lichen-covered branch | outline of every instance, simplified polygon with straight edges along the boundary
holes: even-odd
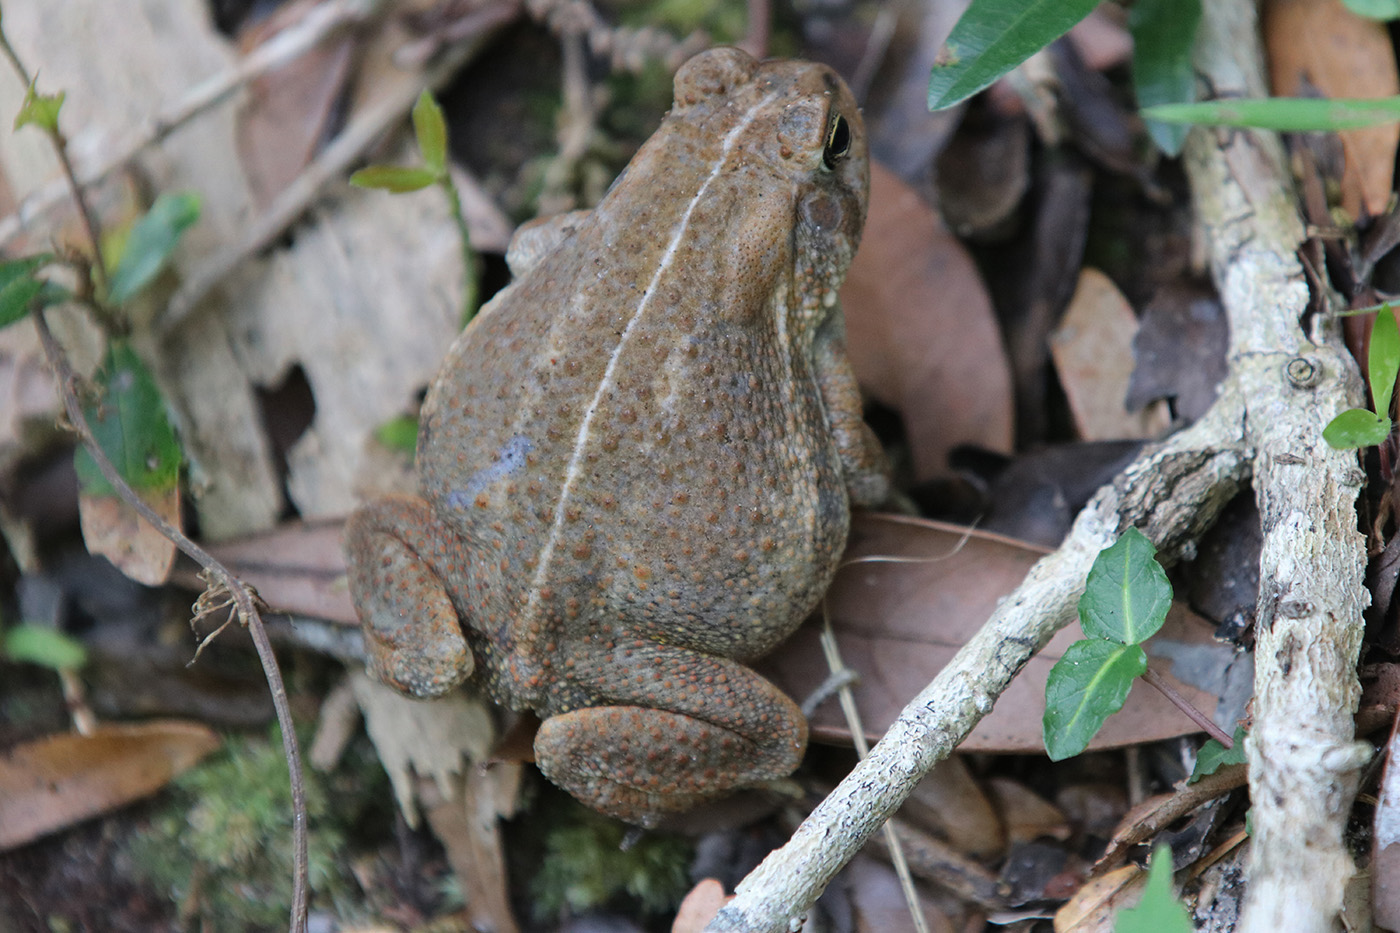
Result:
[[[1304,237],[1281,147],[1270,134],[1197,131],[1188,144],[1187,161],[1196,203],[1232,336],[1232,367],[1246,398],[1246,441],[1253,452],[1256,497],[1264,530],[1256,621],[1254,725],[1246,744],[1253,811],[1249,879],[1241,930],[1259,933],[1328,930],[1336,924],[1345,883],[1356,870],[1342,838],[1361,766],[1369,757],[1369,747],[1354,741],[1353,716],[1359,696],[1356,668],[1368,595],[1363,587],[1364,541],[1356,529],[1355,500],[1364,479],[1354,452],[1333,450],[1322,441],[1322,429],[1335,413],[1362,402],[1360,381],[1332,320],[1306,318],[1309,294],[1295,251]],[[1263,85],[1254,6],[1244,0],[1207,4],[1196,61],[1218,96],[1259,95]]]

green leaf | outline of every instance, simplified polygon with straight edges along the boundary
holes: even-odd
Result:
[[[435,180],[442,177],[446,172],[447,160],[447,132],[442,110],[428,89],[424,89],[412,110],[412,118],[418,145],[426,166],[435,176]]]
[[[1357,408],[1344,411],[1335,416],[1323,430],[1323,438],[1333,449],[1348,449],[1375,446],[1385,441],[1391,432],[1392,424],[1388,417],[1379,416],[1369,410]]]
[[[1195,36],[1202,12],[1200,0],[1136,0],[1129,9],[1129,26],[1133,39],[1133,78],[1139,107],[1148,107],[1161,104],[1193,102],[1195,94],[1195,75],[1191,59]],[[1175,156],[1181,151],[1188,127],[1147,120],[1146,128],[1153,141],[1168,155]]]
[[[1114,923],[1114,933],[1194,933],[1195,927],[1186,909],[1173,894],[1173,877],[1171,850],[1166,844],[1158,844],[1151,857],[1147,879],[1142,896],[1136,907],[1120,911]]]
[[[58,117],[67,92],[60,91],[57,95],[43,95],[36,92],[37,73],[28,88],[14,123],[14,129],[17,130],[26,125],[33,125],[50,133],[58,131]]]
[[[1171,605],[1172,591],[1164,570],[1155,559],[1155,546],[1138,530],[1130,526],[1114,544],[1100,552],[1089,572],[1085,589],[1078,606],[1081,625],[1086,636],[1127,644],[1138,644],[1158,632]]]
[[[1246,759],[1244,747],[1245,731],[1242,725],[1236,727],[1233,736],[1233,747],[1227,750],[1217,739],[1208,739],[1199,750],[1196,763],[1187,783],[1194,783],[1206,776],[1215,773],[1221,766],[1245,763]]]
[[[438,175],[428,168],[373,165],[355,172],[349,179],[351,184],[360,187],[386,190],[397,193],[402,193],[420,190],[436,183],[438,179]]]
[[[80,668],[86,664],[87,656],[82,643],[52,628],[30,624],[20,624],[5,633],[0,653],[12,661],[32,663],[56,670],[64,669],[71,670]]]
[[[148,284],[162,269],[175,249],[183,232],[196,222],[200,213],[200,198],[192,193],[166,193],[159,196],[151,208],[132,228],[110,280],[109,298],[114,304],[122,305]]]
[[[51,259],[51,255],[45,254],[9,261],[0,262],[0,328],[21,319],[27,314],[33,301],[38,298],[46,283],[34,274]]]
[[[1400,0],[1343,0],[1344,5],[1354,13],[1367,18],[1384,21],[1400,18]]]
[[[147,367],[124,341],[113,340],[106,357],[93,380],[102,394],[96,402],[85,405],[85,413],[97,442],[125,481],[138,491],[164,491],[177,484],[182,452],[167,415],[165,403]],[[76,452],[75,462],[82,491],[89,495],[111,495],[116,494],[84,447]]]
[[[1083,751],[1109,715],[1122,708],[1134,679],[1145,671],[1147,660],[1144,650],[1136,644],[1120,645],[1097,639],[1085,639],[1074,643],[1053,667],[1047,680],[1045,713],[1043,719],[1043,739],[1049,757],[1056,761],[1075,756]]]
[[[1390,305],[1386,304],[1377,315],[1371,332],[1368,359],[1368,374],[1374,406],[1374,411],[1377,416],[1388,420],[1393,392],[1397,375],[1400,371],[1400,332]]]
[[[928,93],[928,106],[931,111],[951,107],[981,90],[1065,33],[1094,9],[1098,0],[973,0],[948,37],[931,74]]]
[[[404,453],[411,457],[415,454],[419,425],[419,420],[417,416],[403,415],[382,424],[375,431],[375,438],[388,449]]]
[[[1323,132],[1363,127],[1400,120],[1400,97],[1370,99],[1344,99],[1278,98],[1221,100],[1188,104],[1165,104],[1144,108],[1141,114],[1148,119],[1176,123],[1268,129],[1289,132]]]

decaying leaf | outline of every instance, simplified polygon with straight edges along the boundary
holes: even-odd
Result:
[[[149,586],[157,586],[165,582],[172,568],[176,551],[175,544],[144,519],[129,505],[114,495],[95,495],[81,494],[79,500],[79,512],[84,540],[90,553],[104,556],[131,579]],[[181,523],[180,490],[177,486],[143,494],[143,500],[167,522],[178,529]]]
[[[1125,405],[1133,369],[1132,343],[1139,324],[1131,307],[1108,276],[1092,268],[1085,268],[1063,319],[1051,338],[1051,352],[1060,382],[1066,393],[1080,436],[1084,441],[1159,437],[1171,422],[1165,403],[1151,402],[1142,412],[1130,412]]]
[[[963,246],[944,229],[935,211],[893,174],[873,164],[871,187],[871,209],[858,254],[841,293],[846,310],[849,353],[860,382],[875,398],[901,411],[912,452],[916,479],[926,480],[947,471],[947,451],[964,443],[998,451],[1010,451],[1013,416],[1009,367],[989,298],[979,274]]]
[[[219,736],[201,724],[178,721],[157,721],[128,725],[101,725],[92,735],[62,734],[22,744],[0,756],[0,851],[13,848],[154,793],[175,777],[219,747]]]
[[[701,933],[718,912],[733,897],[726,894],[722,885],[717,879],[709,878],[698,883],[683,899],[671,928],[671,933]]]
[[[1263,27],[1273,94],[1283,96],[1322,96],[1330,98],[1373,98],[1400,95],[1400,83],[1394,51],[1386,24],[1354,14],[1341,0],[1274,0],[1263,5]],[[1360,217],[1362,208],[1373,217],[1384,212],[1391,194],[1400,124],[1391,123],[1339,132],[1346,161],[1341,183],[1342,206],[1353,218]]]
[[[876,738],[990,615],[999,599],[1012,591],[1043,552],[1012,540],[928,521],[880,515],[861,515],[853,524],[852,545],[827,601],[845,663],[862,677],[854,692],[868,733]],[[1161,632],[1146,643],[1151,665],[1208,716],[1214,712],[1233,651],[1213,641],[1213,626],[1176,604]],[[1040,752],[1046,674],[1068,645],[1081,636],[1074,624],[1057,635],[1023,670],[961,747],[965,751]],[[1192,722],[1154,689],[1140,685],[1133,690],[1124,709],[1110,718],[1089,748],[1106,748],[1148,742],[1198,731]],[[808,696],[826,676],[815,625],[809,624],[761,664],[791,696]],[[836,704],[826,703],[811,718],[814,736],[843,742],[847,732]],[[1185,685],[1173,674],[1199,670],[1200,685]],[[1213,657],[1227,666],[1214,669],[1196,662]]]

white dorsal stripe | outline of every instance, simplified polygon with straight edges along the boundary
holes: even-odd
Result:
[[[778,96],[773,93],[749,109],[747,114],[723,138],[719,157],[684,212],[654,274],[637,307],[621,334],[581,423],[566,471],[549,535],[540,553],[536,570],[529,590],[524,615],[528,620],[538,612],[541,591],[548,577],[553,555],[565,522],[565,515],[572,491],[582,471],[584,451],[589,440],[594,419],[606,395],[614,387],[616,370],[630,337],[643,317],[662,279],[672,264],[687,230],[691,216],[711,184],[721,173],[734,146],[758,113],[764,111]],[[527,657],[534,657],[533,646],[520,645],[516,649]],[[527,625],[522,631],[531,631]]]

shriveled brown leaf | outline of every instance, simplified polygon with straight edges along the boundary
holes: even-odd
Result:
[[[1063,812],[1020,782],[1009,778],[994,777],[988,780],[987,789],[1005,823],[1008,840],[1013,843],[1028,842],[1043,837],[1049,837],[1063,841],[1069,838],[1071,831]]]
[[[453,799],[455,781],[464,770],[485,759],[495,740],[495,730],[486,700],[460,691],[431,703],[417,702],[375,681],[362,671],[350,674],[350,683],[364,716],[366,729],[394,788],[398,804],[410,826],[417,826],[416,783],[418,776],[435,781],[444,799]],[[519,765],[499,764],[499,769],[518,769]],[[504,808],[513,808],[514,800],[500,802]]]
[[[977,270],[962,245],[945,230],[935,211],[894,175],[876,164],[872,166],[871,209],[859,251],[841,293],[846,310],[849,354],[862,385],[879,400],[901,411],[912,453],[916,480],[927,480],[947,471],[947,451],[964,443],[999,451],[1010,451],[1013,415],[1009,367],[989,298]]]
[[[1111,933],[1118,911],[1136,904],[1146,883],[1146,871],[1135,865],[1127,865],[1086,883],[1056,913],[1054,919],[1054,933]]]
[[[909,699],[922,688],[985,621],[1000,598],[1012,591],[1043,552],[1015,541],[944,524],[893,516],[864,514],[853,522],[852,546],[827,600],[844,660],[862,677],[854,692],[867,731],[873,739],[886,729]],[[1069,626],[1030,662],[960,748],[966,751],[1041,752],[1045,681],[1049,670],[1068,645],[1082,636],[1077,626]],[[1111,717],[1089,748],[1107,748],[1154,741],[1198,731],[1193,723],[1156,691],[1141,684],[1134,688],[1123,710]],[[1146,644],[1152,666],[1209,716],[1218,704],[1214,694],[1176,679],[1162,657],[1190,645],[1192,654],[1231,653],[1230,648],[1213,643],[1213,626],[1176,603],[1162,631]],[[791,696],[808,696],[826,676],[816,625],[808,624],[762,665]],[[825,703],[811,719],[814,736],[844,742],[849,735],[835,703]]]
[[[888,931],[913,929],[913,923],[897,877],[892,867],[866,856],[858,856],[845,869],[843,876],[847,883],[857,933],[888,933]],[[926,896],[917,898],[928,929],[932,933],[949,933],[961,927],[954,925],[955,919],[966,919],[950,917],[939,903]]]
[[[733,895],[726,895],[722,884],[717,879],[707,878],[698,883],[685,897],[682,901],[672,925],[672,933],[701,933],[722,907],[731,899]]]
[[[1006,836],[1001,818],[978,782],[970,772],[963,758],[955,755],[938,763],[919,783],[900,809],[899,816],[914,825],[929,830],[975,858],[991,859],[1004,853]]]
[[[1098,863],[1098,867],[1111,866],[1123,857],[1130,848],[1152,838],[1157,833],[1199,806],[1245,785],[1247,781],[1247,767],[1243,764],[1225,766],[1193,783],[1181,781],[1172,793],[1156,795],[1136,804],[1122,817]]]
[[[1127,409],[1135,411],[1158,399],[1174,398],[1177,416],[1192,423],[1203,415],[1215,399],[1217,386],[1226,374],[1226,356],[1228,329],[1223,310],[1213,291],[1199,285],[1177,285],[1160,289],[1144,309],[1133,343],[1134,366],[1126,400]]]
[[[1092,267],[1084,269],[1062,322],[1051,336],[1051,352],[1060,382],[1066,393],[1078,432],[1084,440],[1102,440],[1156,437],[1165,431],[1170,420],[1165,404],[1156,401],[1137,413],[1127,411],[1126,400],[1133,369],[1132,342],[1138,328],[1137,318],[1126,299],[1108,277]]]
[[[1386,24],[1354,14],[1339,0],[1272,0],[1264,5],[1263,26],[1273,94],[1284,96],[1298,96],[1318,93],[1329,98],[1376,98],[1400,94],[1400,83],[1394,51]],[[1400,124],[1392,123],[1339,132],[1346,160],[1341,186],[1342,205],[1352,217],[1359,217],[1362,209],[1373,216],[1383,213],[1392,191],[1397,146],[1400,142]]]
[[[266,602],[277,610],[356,625],[358,620],[345,580],[346,566],[341,541],[343,524],[338,521],[287,522],[268,532],[211,545],[209,551],[243,580],[253,585]]]
[[[171,720],[128,725],[103,725],[90,735],[68,734],[52,736],[17,746],[0,756],[0,851],[16,847],[152,794],[220,746],[218,735],[202,724]]]
[[[293,61],[250,82],[237,121],[238,157],[258,206],[264,208],[288,186],[310,162],[330,126],[335,109],[349,79],[357,37],[345,32],[317,44]],[[316,0],[295,0],[276,9],[271,15],[247,25],[237,36],[239,48],[245,54],[282,30],[291,27],[320,5]]]
[[[175,544],[147,522],[130,506],[115,496],[94,496],[83,494],[79,500],[81,528],[89,553],[104,556],[131,579],[149,586],[160,586],[168,579],[176,551]],[[143,494],[144,501],[163,519],[177,529],[181,527],[180,492],[177,486],[159,492]]]
[[[439,782],[422,776],[417,782],[418,792],[433,833],[443,845],[462,890],[471,929],[493,931],[497,933],[515,933],[519,929],[510,906],[504,854],[498,816],[507,802],[500,799],[503,793],[513,799],[515,789],[500,787],[503,771],[468,768],[454,780],[455,792],[450,798],[442,795]]]

